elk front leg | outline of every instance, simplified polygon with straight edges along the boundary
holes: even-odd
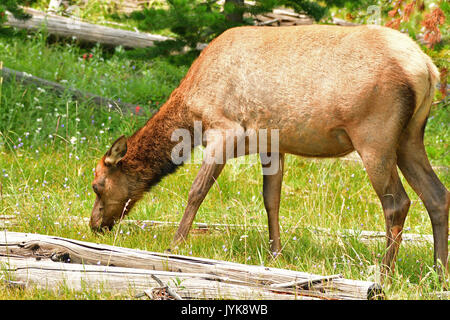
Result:
[[[234,139],[238,137],[238,141],[242,139],[243,133],[243,128],[238,127],[233,130],[210,130],[206,135],[207,145],[204,154],[204,159],[201,167],[191,187],[188,197],[188,202],[183,216],[178,229],[174,237],[171,247],[175,248],[178,244],[186,239],[196,214],[201,204],[212,186],[220,174],[225,165],[226,161],[234,155],[233,151],[234,147]]]
[[[170,248],[174,249],[179,244],[186,239],[196,214],[200,206],[211,187],[221,172],[225,164],[220,164],[213,162],[209,163],[204,161],[191,187],[188,197],[188,202],[183,216]]]
[[[269,237],[271,245],[271,252],[275,255],[281,252],[281,246],[279,224],[279,212],[281,191],[284,165],[284,154],[279,154],[279,165],[275,174],[265,174],[264,169],[274,164],[268,163],[264,164],[262,160],[263,172],[263,191],[264,203],[268,218]]]

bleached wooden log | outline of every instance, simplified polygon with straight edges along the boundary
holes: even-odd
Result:
[[[264,25],[281,26],[304,25],[309,25],[314,23],[314,20],[309,16],[303,14],[299,14],[292,11],[280,9],[275,9],[271,12],[263,13],[264,14],[259,14],[253,17],[255,20],[256,25]]]
[[[8,20],[6,24],[13,27],[35,31],[45,27],[48,33],[53,35],[71,38],[75,38],[81,41],[99,43],[112,46],[120,46],[135,48],[143,48],[153,46],[155,42],[168,40],[169,38],[164,36],[112,28],[89,23],[73,18],[68,18],[24,7],[24,11],[32,15],[31,19],[25,20],[20,20],[16,19],[10,14],[8,14]]]
[[[360,241],[364,243],[369,243],[375,241],[386,240],[386,232],[373,231],[359,230],[345,229],[340,232],[334,232],[329,229],[323,228],[313,228],[311,231],[318,234],[322,234],[326,236],[336,236],[342,238],[355,237]],[[402,244],[416,244],[433,243],[433,235],[413,234],[402,232]]]
[[[374,241],[386,241],[386,232],[362,230],[344,229],[338,232],[330,229],[317,227],[309,227],[309,231],[319,236],[330,237],[335,237],[346,238],[353,237],[364,243],[370,243]],[[240,224],[207,223],[193,221],[193,227],[197,229],[217,229],[221,230],[226,229],[232,229],[241,228],[265,230],[268,227],[264,225],[248,224],[249,225]],[[125,219],[120,222],[123,224],[134,224],[142,228],[147,227],[170,226],[178,226],[180,222],[151,220],[139,220]],[[433,243],[433,236],[426,234],[415,234],[406,232],[402,232],[402,240],[404,244],[416,244]],[[80,221],[82,223],[88,223],[89,218],[78,217],[76,216],[71,216],[71,219]]]
[[[61,4],[62,0],[50,0],[50,3],[49,3],[47,11],[50,12],[57,12]]]
[[[56,262],[47,259],[40,259],[12,256],[0,256],[0,262],[3,272],[26,286],[33,286],[40,289],[55,290],[59,289],[62,285],[71,290],[77,291],[89,289],[126,294],[134,294],[152,287],[160,286],[154,276],[164,282],[173,284],[180,283],[172,288],[184,299],[291,299],[310,300],[315,298],[300,296],[296,297],[291,294],[286,294],[282,291],[270,290],[259,287],[253,287],[225,282],[219,277],[197,273],[184,273],[119,267],[75,264]]]
[[[309,286],[313,284],[315,282],[326,280],[327,281],[331,279],[338,278],[342,278],[342,275],[338,274],[338,275],[325,276],[318,278],[314,281],[306,280],[297,280],[291,281],[284,283],[274,283],[269,286],[272,288],[283,288],[296,287]]]
[[[129,112],[140,115],[144,113],[140,107],[136,109],[137,105],[127,103],[95,95],[91,93],[82,91],[74,88],[66,87],[58,83],[40,78],[27,73],[14,70],[3,66],[0,70],[0,77],[6,80],[10,81],[14,80],[19,81],[27,85],[31,84],[36,86],[50,89],[56,93],[59,94],[69,93],[73,98],[79,101],[88,101],[100,106],[104,107],[108,106],[114,109],[118,108],[124,112]]]
[[[344,26],[358,26],[359,24],[351,22],[341,19],[333,17],[332,20],[333,23],[337,25]]]
[[[167,290],[168,294],[174,298],[176,300],[182,300],[181,296],[177,295],[179,294],[177,293],[167,285],[162,282],[159,278],[154,275],[152,275],[152,277],[156,282],[157,280],[158,284],[166,290]]]
[[[356,162],[361,163],[362,166],[362,160],[358,153],[355,151],[354,151],[343,157],[339,158],[339,160]],[[446,166],[432,165],[433,170],[444,170],[449,171],[450,169],[450,167]]]
[[[431,296],[439,298],[437,299],[450,300],[450,291],[442,291],[440,292],[433,292],[429,294]]]
[[[0,229],[4,229],[12,226],[16,224],[16,216],[12,215],[0,215]]]
[[[269,288],[273,284],[286,283],[292,281],[306,281],[310,283],[307,290],[296,290],[296,288],[286,288],[282,290],[283,296],[303,296],[327,299],[369,299],[382,293],[381,287],[377,284],[369,281],[364,281],[344,279],[340,277],[325,279],[320,275],[316,275],[303,272],[260,266],[248,265],[216,260],[195,257],[161,253],[104,245],[57,237],[33,234],[10,232],[0,232],[0,254],[5,257],[10,256],[33,258],[39,258],[44,261],[67,262],[74,264],[128,268],[174,272],[179,276],[186,274],[205,274],[223,283],[253,287],[271,291],[280,289]]]
[[[14,220],[18,217],[14,215],[0,215],[0,220],[1,220],[7,221]]]

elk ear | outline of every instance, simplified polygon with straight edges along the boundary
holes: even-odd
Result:
[[[106,165],[110,165],[115,166],[125,155],[127,151],[127,138],[123,135],[114,142],[111,147],[105,155],[105,159],[104,161]]]

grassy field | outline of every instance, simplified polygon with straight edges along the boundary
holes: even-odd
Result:
[[[140,105],[148,115],[143,117],[124,115],[113,108],[101,109],[55,95],[46,88],[26,87],[16,83],[4,82],[0,88],[0,215],[16,215],[18,223],[8,230],[38,233],[154,251],[165,251],[172,239],[176,227],[151,228],[123,224],[102,235],[92,233],[87,224],[71,217],[89,217],[95,197],[91,187],[94,165],[118,136],[131,134],[146,122],[148,116],[162,104],[187,71],[187,66],[175,66],[162,59],[149,61],[128,58],[123,49],[105,51],[98,46],[81,48],[70,43],[50,44],[45,35],[0,35],[0,59],[5,66],[96,94]],[[345,278],[373,280],[384,253],[384,241],[368,245],[360,242],[355,238],[320,238],[312,231],[314,227],[330,228],[334,233],[347,229],[384,231],[384,219],[380,204],[360,163],[336,159],[318,160],[287,156],[280,214],[282,232],[283,254],[275,260],[270,256],[267,230],[250,227],[267,223],[262,196],[262,174],[257,157],[251,155],[243,165],[236,159],[228,164],[202,205],[196,217],[197,222],[240,224],[248,227],[225,231],[191,232],[188,243],[180,248],[179,254],[291,269],[318,274],[342,274]],[[433,266],[433,246],[408,244],[401,247],[396,272],[385,289],[389,299],[434,299],[432,292],[440,288]],[[152,189],[127,218],[177,222],[181,219],[190,186],[199,168],[197,164],[187,164]],[[425,132],[427,151],[440,179],[450,187],[449,156],[450,118],[447,107],[442,103],[434,107]],[[72,292],[63,286],[57,291],[10,289],[0,282],[0,299],[115,299],[132,298],[99,291]],[[405,181],[405,187],[413,203],[404,230],[414,233],[431,234],[431,224],[423,204]],[[83,54],[92,54],[92,58],[83,58]]]

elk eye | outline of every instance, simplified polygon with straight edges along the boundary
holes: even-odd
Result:
[[[95,183],[92,187],[94,192],[98,195],[99,195],[99,190],[97,185]]]

